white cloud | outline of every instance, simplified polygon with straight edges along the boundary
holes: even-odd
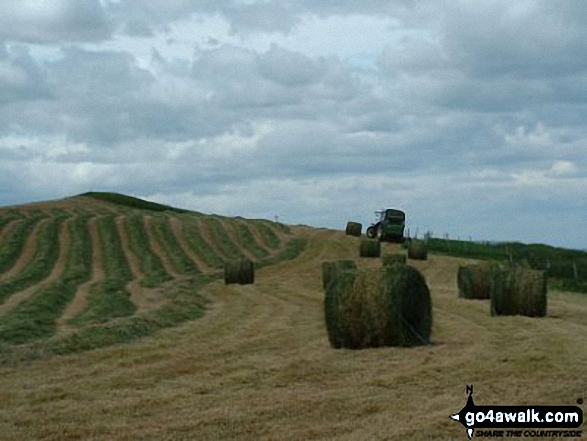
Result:
[[[121,191],[203,211],[261,217],[280,215],[283,220],[341,228],[349,217],[370,221],[373,210],[386,206],[405,207],[413,227],[476,237],[499,238],[522,231],[528,241],[548,236],[548,225],[525,228],[537,215],[553,207],[566,224],[582,227],[578,195],[587,194],[587,39],[584,3],[570,0],[561,4],[538,0],[441,3],[419,0],[401,2],[344,0],[233,1],[225,0],[146,2],[139,0],[60,0],[52,3],[9,0],[0,9],[0,65],[0,202],[52,198],[94,189]],[[556,236],[570,244],[575,238]]]

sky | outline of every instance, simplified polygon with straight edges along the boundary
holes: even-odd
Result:
[[[88,191],[114,191],[206,213],[280,220],[285,223],[344,229],[348,220],[372,223],[376,209],[403,208],[412,235],[417,231],[476,240],[511,240],[587,249],[587,4],[582,0],[488,0],[482,1],[382,0],[166,0],[3,0],[0,4],[0,206],[69,196]]]

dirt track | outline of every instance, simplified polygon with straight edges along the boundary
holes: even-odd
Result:
[[[320,262],[337,258],[357,258],[360,266],[377,266],[377,259],[358,259],[358,240],[335,231],[300,229],[296,231],[310,238],[309,247],[295,260],[259,270],[254,286],[226,286],[216,281],[203,290],[213,304],[204,318],[163,332],[140,343],[47,360],[24,369],[6,370],[0,378],[0,399],[11,403],[12,412],[0,413],[0,431],[13,439],[23,439],[24,432],[49,439],[78,438],[109,439],[115,438],[289,440],[314,439],[368,440],[375,439],[466,439],[462,426],[447,417],[465,405],[465,384],[474,384],[477,404],[572,404],[587,393],[584,368],[587,364],[587,301],[572,294],[551,293],[550,301],[554,315],[540,320],[522,317],[490,317],[488,301],[469,301],[456,298],[456,269],[461,259],[431,255],[428,262],[409,262],[423,271],[433,294],[433,347],[368,349],[359,351],[335,350],[328,346],[323,318]],[[386,245],[391,251],[398,246]]]

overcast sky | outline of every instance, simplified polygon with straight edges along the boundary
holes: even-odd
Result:
[[[435,236],[535,242],[587,249],[587,5],[584,0],[500,0],[439,2],[431,0],[165,0],[2,0],[0,7],[0,206],[59,198],[87,191],[115,191],[202,212],[264,218],[343,230],[348,219],[368,224],[377,208],[390,207],[405,209],[411,231],[431,229]]]

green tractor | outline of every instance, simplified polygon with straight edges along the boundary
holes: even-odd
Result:
[[[385,241],[403,243],[405,240],[404,236],[405,220],[405,214],[403,211],[395,209],[385,209],[387,210],[377,211],[375,214],[379,216],[379,221],[367,228],[366,233],[367,237],[372,238],[377,238],[381,241]]]

